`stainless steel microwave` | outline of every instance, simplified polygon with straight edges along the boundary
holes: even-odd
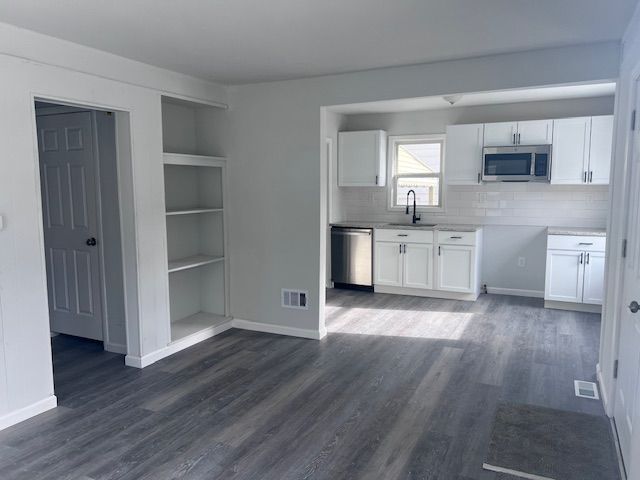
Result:
[[[551,182],[551,145],[534,145],[532,146],[520,146],[486,147],[483,150],[482,180],[493,182]]]

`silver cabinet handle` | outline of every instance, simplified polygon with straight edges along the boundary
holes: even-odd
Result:
[[[440,257],[441,253],[441,248],[439,245],[438,250],[438,254]]]
[[[516,144],[516,133],[513,133],[513,142],[511,143]]]
[[[408,237],[408,234],[397,234],[397,236],[402,237]]]
[[[632,313],[636,314],[639,310],[640,312],[640,304],[636,301],[635,300],[631,302],[628,307],[631,312]]]
[[[461,239],[464,237],[460,236],[451,236],[448,238],[453,239]]]
[[[583,261],[584,253],[581,253],[579,259],[579,264],[583,264]]]
[[[406,249],[407,245],[405,243],[403,246],[403,253],[406,254]]]
[[[516,143],[520,144],[521,142],[521,135],[522,134],[518,133],[518,142]]]
[[[589,246],[593,245],[593,242],[580,242],[579,245],[584,245]]]
[[[586,255],[586,262],[584,263],[589,264],[590,256],[590,255],[588,252]]]
[[[587,173],[585,170],[583,177],[583,183],[587,183]]]
[[[592,183],[593,173],[591,170],[589,173],[589,183]]]
[[[478,172],[478,182],[476,183],[480,184],[481,182],[481,174],[482,173]]]

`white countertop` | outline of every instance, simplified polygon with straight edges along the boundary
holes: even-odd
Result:
[[[475,232],[483,227],[479,225],[461,224],[422,224],[418,223],[414,225],[409,223],[405,224],[399,224],[379,222],[359,222],[361,221],[349,222],[345,221],[343,222],[339,222],[331,223],[331,226],[343,227],[364,228],[393,229],[437,230],[446,231]]]
[[[606,237],[606,229],[593,228],[571,227],[547,227],[547,235],[557,235],[580,236],[587,236],[602,237]]]

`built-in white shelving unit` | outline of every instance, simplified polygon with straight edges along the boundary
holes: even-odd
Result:
[[[226,160],[223,154],[226,136],[227,121],[224,109],[163,96],[162,101],[163,127],[163,157],[165,184],[165,195],[170,322],[170,345],[177,351],[230,328],[230,319],[228,315],[228,259],[226,253],[225,212]]]

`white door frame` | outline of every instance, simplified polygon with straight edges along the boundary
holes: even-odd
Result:
[[[609,200],[609,214],[607,248],[607,270],[605,286],[605,304],[602,320],[600,357],[598,367],[598,375],[606,414],[612,418],[616,399],[617,383],[610,372],[603,372],[601,368],[612,368],[619,355],[621,310],[627,307],[623,304],[624,280],[624,263],[622,256],[622,243],[628,234],[628,211],[632,199],[631,192],[631,179],[628,170],[631,159],[634,138],[631,129],[631,115],[640,95],[640,60],[631,70],[629,84],[623,85],[618,81],[616,96],[613,154]],[[629,480],[640,479],[640,459],[635,459],[632,454],[632,459],[625,459]],[[640,429],[635,429],[631,450],[640,450]],[[621,210],[623,217],[617,224],[611,219],[617,210]],[[620,131],[624,133],[623,141],[619,141]],[[636,121],[636,131],[639,127],[640,117]],[[619,91],[622,85],[628,91]]]
[[[135,260],[128,252],[136,252],[137,248],[135,234],[135,228],[130,228],[134,221],[135,212],[133,208],[125,209],[123,205],[133,204],[132,149],[132,138],[130,126],[130,110],[73,99],[57,97],[47,94],[32,93],[31,97],[33,142],[35,158],[40,161],[38,146],[38,133],[37,128],[35,102],[43,102],[57,104],[62,106],[58,113],[62,113],[66,107],[77,109],[92,111],[100,110],[113,112],[115,116],[116,142],[116,156],[118,180],[118,207],[120,215],[120,240],[122,251],[123,284],[125,304],[125,325],[126,345],[116,345],[109,343],[108,327],[106,315],[103,315],[103,333],[105,349],[119,353],[126,354],[131,351],[130,344],[132,340],[131,329],[136,328],[139,320],[138,314],[137,287],[137,266]],[[38,170],[38,174],[37,189],[39,198],[38,211],[40,217],[39,228],[40,242],[44,246],[44,230],[42,204],[42,193]],[[98,198],[97,208],[99,236],[102,235],[102,220],[101,203]],[[96,168],[96,193],[100,197],[99,172]],[[100,257],[101,283],[103,280],[103,252],[100,248]],[[101,301],[104,308],[104,286],[101,284]],[[92,114],[92,127],[95,133],[95,116]],[[44,260],[44,247],[41,254]],[[94,134],[94,143],[98,140]]]

